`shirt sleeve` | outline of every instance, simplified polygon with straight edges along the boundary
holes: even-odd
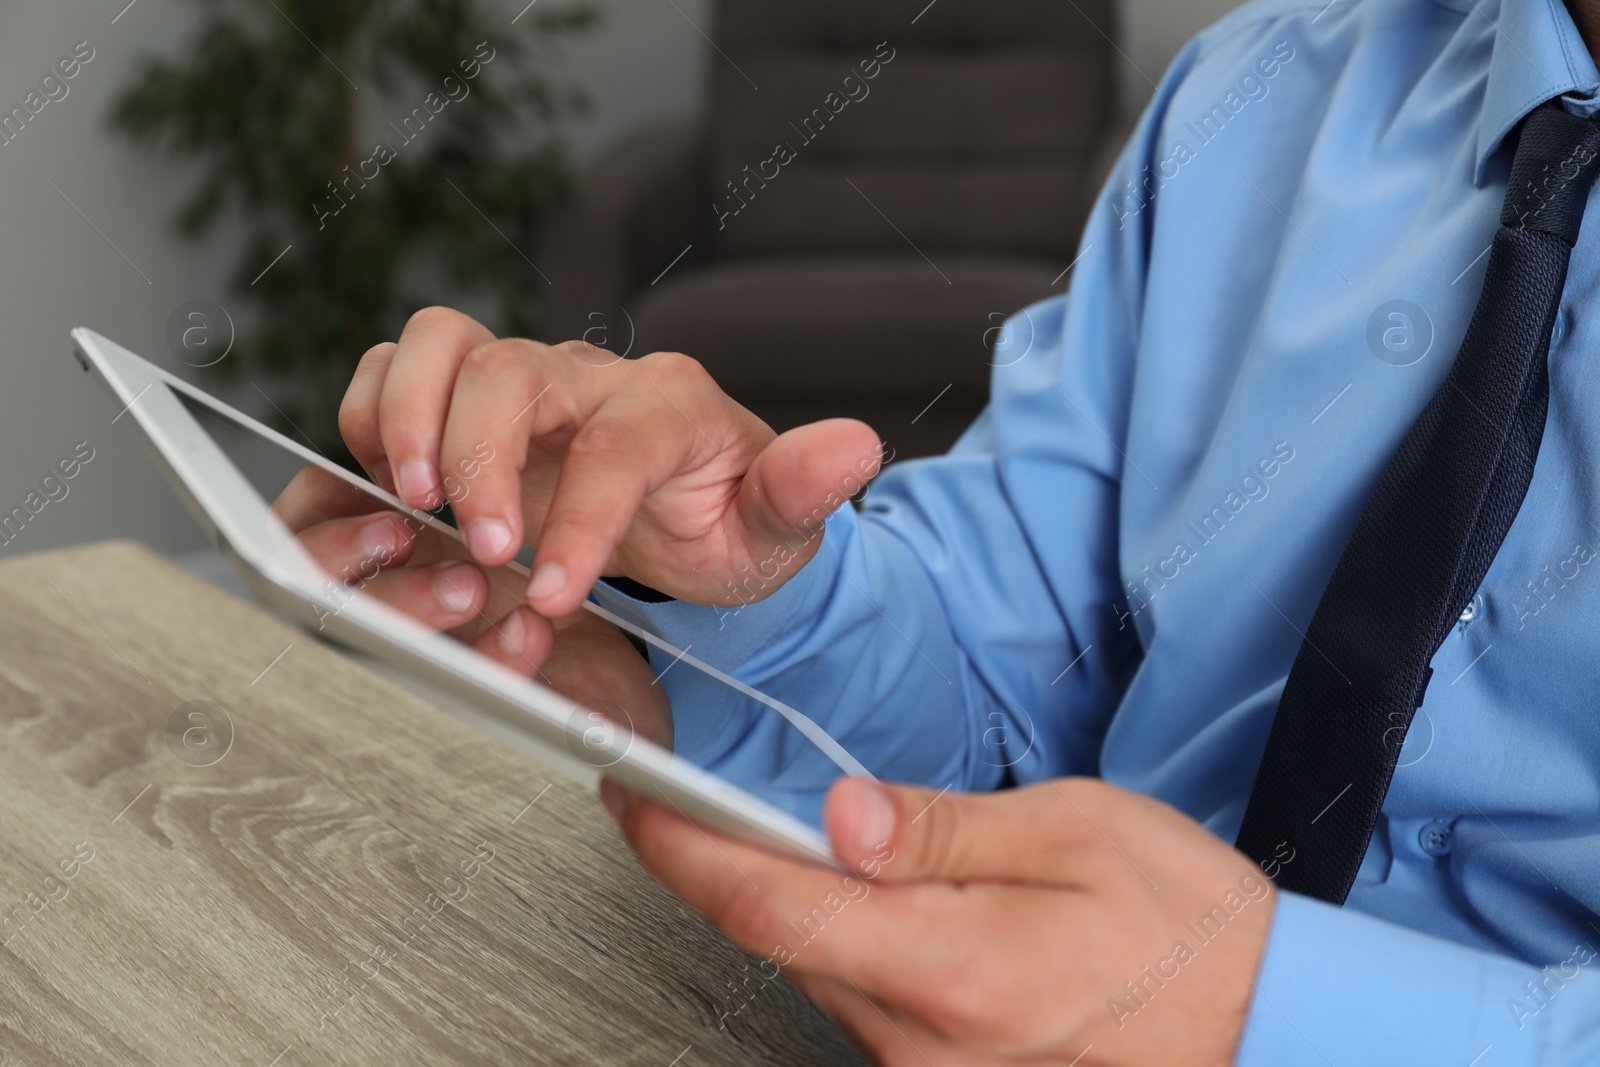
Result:
[[[1571,945],[1561,960],[1539,969],[1295,894],[1282,893],[1278,903],[1235,1067],[1282,1067],[1287,1064],[1325,1064],[1342,1067],[1570,1067],[1600,1063],[1600,962],[1591,944]]]
[[[812,718],[876,776],[961,790],[990,789],[1007,780],[1092,772],[1113,701],[1114,632],[1116,453],[1082,419],[1113,427],[1122,420],[1102,410],[1111,390],[1097,398],[1069,372],[1065,298],[1034,306],[1007,327],[1036,346],[1008,374],[993,406],[947,456],[894,463],[877,480],[859,511],[845,505],[828,518],[817,556],[771,596],[727,608],[645,603],[603,586],[594,595],[603,605]],[[776,800],[783,793],[820,797],[839,771],[778,715],[654,649],[651,656],[673,703],[677,749],[697,763]],[[1093,415],[1076,416],[1062,390],[1074,390],[1078,408]]]
[[[972,791],[993,788],[1028,749],[1044,717],[1035,711],[1026,725],[1012,710],[1021,690],[1047,690],[1050,679],[1072,660],[1074,642],[1018,520],[1001,492],[992,453],[976,450],[884,476],[861,511],[845,506],[830,517],[816,557],[769,598],[730,607],[700,607],[680,602],[649,604],[604,587],[595,591],[600,603],[813,719],[869,770],[880,777]],[[674,708],[675,749],[696,762],[803,816],[815,817],[823,794],[840,772],[779,715],[687,666],[672,666],[672,653],[650,650]],[[1042,679],[1004,673],[978,658],[999,655],[1003,644],[1012,658],[1036,659]],[[1052,648],[1051,654],[1034,656],[1024,646]]]

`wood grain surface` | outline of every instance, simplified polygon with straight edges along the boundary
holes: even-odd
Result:
[[[861,1063],[839,1029],[783,980],[765,981],[756,964],[641,871],[595,798],[541,766],[486,739],[312,638],[129,543],[14,558],[0,567],[0,1037],[0,1064],[232,1064],[289,1067],[311,1064],[625,1064],[634,1067]]]

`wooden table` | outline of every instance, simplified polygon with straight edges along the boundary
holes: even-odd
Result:
[[[539,765],[490,741],[327,646],[132,544],[113,543],[0,563],[0,921],[0,1064],[243,1064],[250,1065],[474,1063],[625,1064],[640,1067],[861,1062],[838,1028],[783,980],[763,981],[755,963],[641,871],[595,798]]]

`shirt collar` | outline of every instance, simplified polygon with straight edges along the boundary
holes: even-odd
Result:
[[[1488,80],[1477,132],[1475,184],[1482,184],[1487,163],[1513,128],[1539,104],[1554,97],[1573,95],[1586,99],[1600,89],[1600,73],[1562,0],[1502,0],[1495,14],[1491,3],[1473,2],[1467,18],[1492,17],[1494,30]],[[1582,106],[1575,100],[1568,103],[1575,110]]]

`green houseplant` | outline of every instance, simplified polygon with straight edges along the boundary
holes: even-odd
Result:
[[[540,72],[563,39],[592,27],[597,13],[583,2],[524,8],[518,16],[484,0],[197,0],[202,10],[197,32],[176,58],[147,60],[113,104],[110,126],[139,145],[199,163],[200,182],[174,221],[185,236],[203,235],[230,208],[244,217],[250,237],[229,278],[232,293],[257,311],[260,327],[238,338],[219,372],[260,371],[290,384],[279,401],[280,414],[331,454],[341,450],[335,424],[338,399],[359,355],[374,342],[395,337],[408,312],[433,301],[413,292],[418,274],[496,294],[503,331],[530,332],[543,278],[530,258],[540,221],[566,188],[559,124],[585,107],[581,94]]]

